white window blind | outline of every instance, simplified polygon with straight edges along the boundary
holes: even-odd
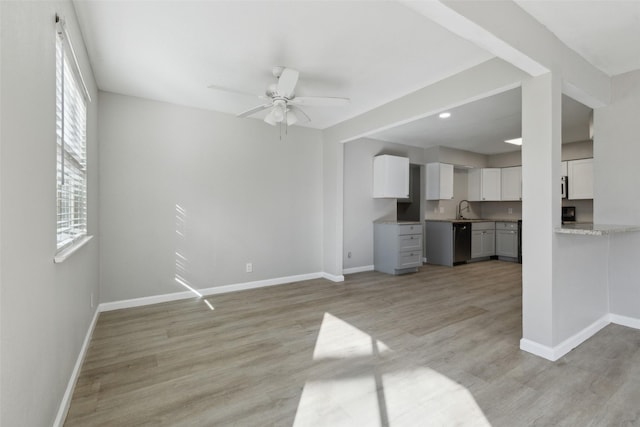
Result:
[[[57,178],[57,246],[58,250],[64,249],[87,234],[87,191],[86,134],[87,102],[84,85],[67,34],[64,30],[63,23],[59,21],[56,44],[56,87]]]

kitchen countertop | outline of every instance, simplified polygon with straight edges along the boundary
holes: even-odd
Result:
[[[516,222],[520,220],[511,218],[509,219],[425,219],[425,221],[444,222],[470,222],[468,223],[477,222]]]
[[[373,222],[375,223],[373,224],[391,224],[410,225],[422,225],[422,221],[413,221],[393,220],[377,220]]]
[[[583,235],[600,236],[618,233],[635,232],[640,231],[640,226],[634,225],[612,225],[598,224],[578,223],[576,224],[563,224],[562,226],[555,229],[555,233],[562,234]]]

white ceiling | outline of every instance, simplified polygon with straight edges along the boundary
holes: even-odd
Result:
[[[483,154],[495,154],[519,150],[519,147],[503,142],[508,139],[521,137],[521,89],[517,88],[449,110],[451,117],[442,119],[435,115],[371,135],[370,138],[420,147],[444,146],[466,150]],[[562,142],[564,143],[589,140],[589,122],[591,109],[564,95],[562,101]]]
[[[351,105],[339,108],[303,107],[311,119],[310,127],[322,129],[362,113],[489,59],[491,55],[395,1],[252,1],[76,1],[74,3],[99,89],[108,91],[235,114],[263,103],[257,99],[274,80],[271,71],[273,66],[282,65],[300,70],[300,80],[295,94],[301,96],[334,96],[351,98]],[[245,96],[207,89],[210,84],[257,95]]]
[[[605,73],[611,76],[640,69],[640,0],[595,0],[565,1],[515,0],[517,4],[558,37],[565,44],[585,58],[590,63]]]
[[[98,86],[102,90],[195,107],[235,114],[262,103],[257,98],[273,80],[271,67],[281,65],[298,69],[301,74],[296,94],[300,96],[337,96],[351,98],[350,106],[336,108],[304,107],[313,120],[307,126],[324,129],[492,58],[488,52],[457,36],[401,3],[394,1],[180,1],[176,0],[110,1],[73,0]],[[518,4],[579,54],[610,75],[640,68],[640,5],[640,1],[544,1],[516,0]],[[452,118],[445,122],[432,117],[379,133],[373,137],[414,145],[446,145],[479,152],[494,153],[508,150],[501,141],[512,135],[518,136],[520,127],[519,91],[513,91],[454,109]],[[565,128],[579,126],[584,135],[585,107],[569,100],[563,109]],[[208,89],[209,84],[255,95],[249,96]]]

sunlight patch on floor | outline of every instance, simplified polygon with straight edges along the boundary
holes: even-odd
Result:
[[[380,412],[376,392],[376,379],[372,376],[358,377],[325,381],[311,381],[306,383],[302,393],[294,422],[294,427],[323,426],[347,427],[358,426],[377,427],[381,426]]]
[[[295,427],[310,426],[371,426],[412,427],[417,425],[490,427],[490,424],[470,392],[463,386],[430,368],[419,366],[394,370],[394,360],[385,358],[385,353],[393,354],[392,350],[383,343],[350,324],[330,314],[325,312],[314,349],[313,360],[322,368],[323,363],[335,363],[335,369],[328,370],[330,378],[306,381],[301,395],[294,422]]]
[[[314,350],[313,359],[316,360],[332,358],[345,358],[366,356],[370,356],[374,354],[374,348],[371,336],[346,322],[328,313],[325,312]],[[388,347],[380,341],[375,341],[378,353],[389,351]]]
[[[389,423],[390,426],[414,426],[419,425],[491,427],[482,411],[469,391],[458,383],[429,368],[420,367],[412,369],[383,374],[382,379]]]

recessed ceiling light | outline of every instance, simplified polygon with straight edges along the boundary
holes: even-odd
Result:
[[[511,144],[521,146],[522,144],[522,138],[514,138],[516,139],[505,140],[505,142]]]
[[[452,115],[451,114],[450,112],[444,112],[439,114],[439,118],[444,119],[448,118]]]

